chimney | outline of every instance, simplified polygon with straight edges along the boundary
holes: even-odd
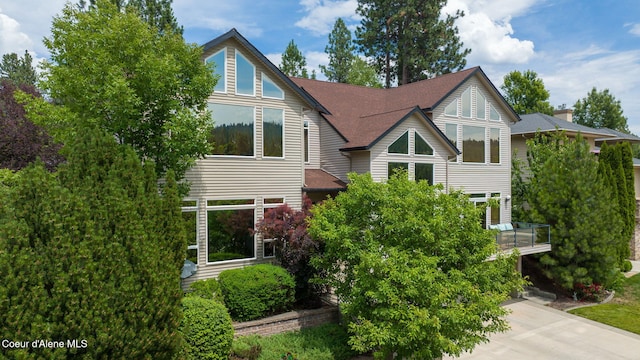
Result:
[[[573,111],[572,109],[560,108],[561,109],[554,110],[554,117],[570,122],[572,122],[572,115]]]

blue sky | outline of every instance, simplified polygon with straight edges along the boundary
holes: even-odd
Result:
[[[550,102],[555,106],[565,104],[570,108],[594,87],[600,90],[608,89],[621,103],[631,131],[640,135],[640,4],[635,0],[602,0],[596,1],[568,0],[449,0],[446,11],[464,10],[466,15],[457,22],[462,40],[473,51],[467,58],[467,67],[480,66],[499,89],[505,74],[514,70],[524,71],[529,69],[537,72],[551,94]],[[293,39],[304,54],[311,69],[328,62],[324,51],[329,33],[336,19],[341,16],[352,30],[360,22],[355,12],[358,0],[242,0],[222,1],[174,0],[173,6],[176,17],[185,28],[186,41],[202,44],[233,28],[237,29],[262,52],[277,65],[288,42]],[[48,56],[41,39],[49,34],[52,17],[62,9],[65,0],[51,0],[44,2],[37,0],[0,0],[0,53],[30,51],[38,60]]]

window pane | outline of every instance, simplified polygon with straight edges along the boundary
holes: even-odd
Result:
[[[197,211],[183,211],[182,214],[184,221],[185,229],[187,240],[187,245],[192,248],[187,250],[187,259],[197,264],[197,225]]]
[[[226,49],[219,52],[208,58],[205,62],[214,64],[214,68],[213,73],[216,75],[220,75],[214,89],[215,92],[226,92]]]
[[[501,223],[500,212],[500,204],[491,206],[490,210],[491,212],[491,223],[492,225]]]
[[[270,157],[283,157],[283,139],[284,111],[281,109],[277,109],[263,108],[263,156]]]
[[[500,163],[500,129],[494,128],[490,128],[490,159],[491,163]]]
[[[388,153],[403,154],[408,154],[408,132],[405,132],[405,133],[388,147]]]
[[[445,134],[450,141],[451,141],[454,146],[457,146],[457,124],[446,124],[445,129]]]
[[[500,121],[500,115],[493,105],[490,105],[490,120]]]
[[[268,97],[280,99],[284,99],[284,92],[270,79],[263,73],[262,76],[262,92],[264,97]]]
[[[445,115],[452,116],[457,116],[457,99],[454,99],[445,109]]]
[[[388,178],[390,178],[395,172],[403,170],[403,171],[408,172],[409,163],[388,162]]]
[[[263,243],[263,256],[264,258],[275,257],[275,242],[271,239],[265,239]]]
[[[479,92],[477,92],[477,118],[482,119],[486,119],[486,100],[484,96]]]
[[[254,244],[254,236],[251,234],[254,227],[254,209],[242,209],[240,210],[211,210],[207,211],[207,230],[208,252],[208,261],[211,262],[234,259],[251,258],[255,257]]]
[[[306,119],[304,122],[304,160],[306,163],[309,162],[309,123]]]
[[[465,126],[463,128],[463,150],[462,148],[464,162],[485,163],[485,127]]]
[[[415,166],[415,179],[416,181],[425,180],[431,185],[433,185],[434,172],[433,169],[433,164],[416,163]]]
[[[214,124],[214,128],[209,139],[213,146],[213,155],[229,155],[250,156],[254,155],[254,107],[209,103],[209,108],[212,114]]]
[[[255,95],[254,83],[255,85],[255,68],[247,59],[243,57],[240,53],[236,52],[236,90],[237,94],[250,95]]]
[[[462,117],[465,117],[470,118],[471,116],[471,88],[467,88],[462,94],[461,98],[462,104]]]
[[[422,155],[433,155],[433,150],[429,144],[417,133],[414,133],[414,138],[415,154]]]

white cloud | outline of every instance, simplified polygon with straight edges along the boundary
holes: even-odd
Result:
[[[310,31],[317,36],[322,36],[330,33],[337,18],[357,20],[358,18],[356,14],[357,0],[339,0],[335,1],[325,0],[301,0],[300,3],[303,7],[307,15],[295,23],[296,26]]]
[[[637,23],[633,24],[628,24],[628,25],[630,28],[629,33],[636,36],[640,36],[640,23]]]
[[[33,46],[33,42],[27,34],[21,31],[20,24],[19,22],[5,14],[1,13],[0,9],[0,54],[14,53],[21,54],[26,50],[30,50]]]
[[[522,40],[514,37],[514,31],[511,25],[511,18],[522,15],[535,3],[531,0],[514,2],[505,0],[495,1],[450,0],[442,12],[453,15],[458,9],[464,11],[465,15],[456,21],[460,37],[466,48],[473,49],[467,60],[469,64],[485,63],[494,64],[522,64],[528,62],[534,55],[534,43],[529,40]]]

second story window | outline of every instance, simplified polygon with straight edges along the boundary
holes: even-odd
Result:
[[[226,48],[216,53],[205,60],[205,62],[209,64],[213,64],[213,74],[219,76],[213,92],[219,92],[224,93],[227,91],[226,88]]]
[[[284,157],[284,110],[280,109],[263,108],[263,157],[273,157],[280,158]]]
[[[236,94],[254,96],[255,94],[255,68],[243,55],[236,51]]]
[[[284,91],[273,82],[270,78],[265,75],[267,74],[262,73],[262,96],[264,97],[278,99],[284,99]]]
[[[213,144],[213,148],[212,155],[254,156],[255,113],[254,107],[213,103],[209,103],[208,106],[212,114],[214,125],[210,139]]]

